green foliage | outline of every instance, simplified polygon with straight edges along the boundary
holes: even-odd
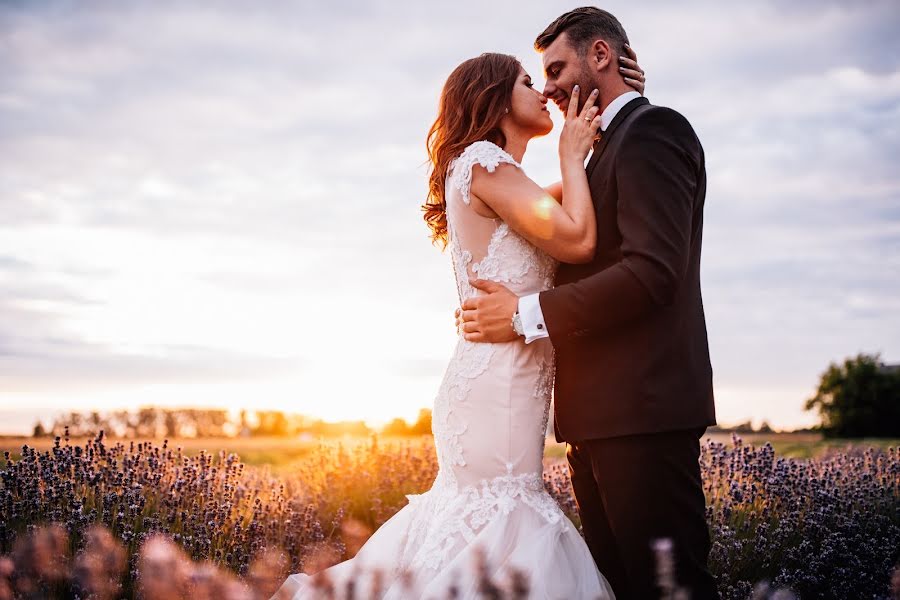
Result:
[[[822,376],[816,395],[807,401],[806,410],[818,410],[822,420],[821,430],[828,437],[897,437],[900,433],[900,369],[887,367],[881,363],[879,355],[860,354],[856,357],[846,359],[842,365],[832,363]]]

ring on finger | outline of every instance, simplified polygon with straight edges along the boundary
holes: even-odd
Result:
[[[584,116],[584,120],[588,122],[589,124],[592,120],[591,118],[586,116],[585,118]]]

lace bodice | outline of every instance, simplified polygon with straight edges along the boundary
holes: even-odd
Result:
[[[501,282],[518,295],[522,295],[547,289],[552,285],[557,262],[513,231],[500,218],[487,218],[475,212],[470,203],[470,192],[473,166],[480,165],[491,174],[503,163],[522,168],[508,153],[490,141],[478,141],[468,146],[460,156],[451,163],[445,193],[448,219],[449,243],[460,301],[475,295],[476,290],[468,283],[469,277]]]

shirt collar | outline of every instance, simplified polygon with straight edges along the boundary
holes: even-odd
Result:
[[[630,91],[622,94],[613,100],[602,113],[600,127],[601,131],[605,131],[622,107],[632,100],[642,96],[636,91]]]

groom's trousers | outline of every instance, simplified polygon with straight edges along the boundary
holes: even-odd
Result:
[[[646,600],[658,598],[656,563],[652,546],[654,540],[665,538],[672,540],[676,584],[689,589],[692,600],[718,599],[715,582],[707,566],[710,543],[705,514],[705,502],[699,465],[699,440],[706,428],[588,440],[568,445],[568,459],[571,478],[586,541],[600,571],[608,580],[619,600]]]

